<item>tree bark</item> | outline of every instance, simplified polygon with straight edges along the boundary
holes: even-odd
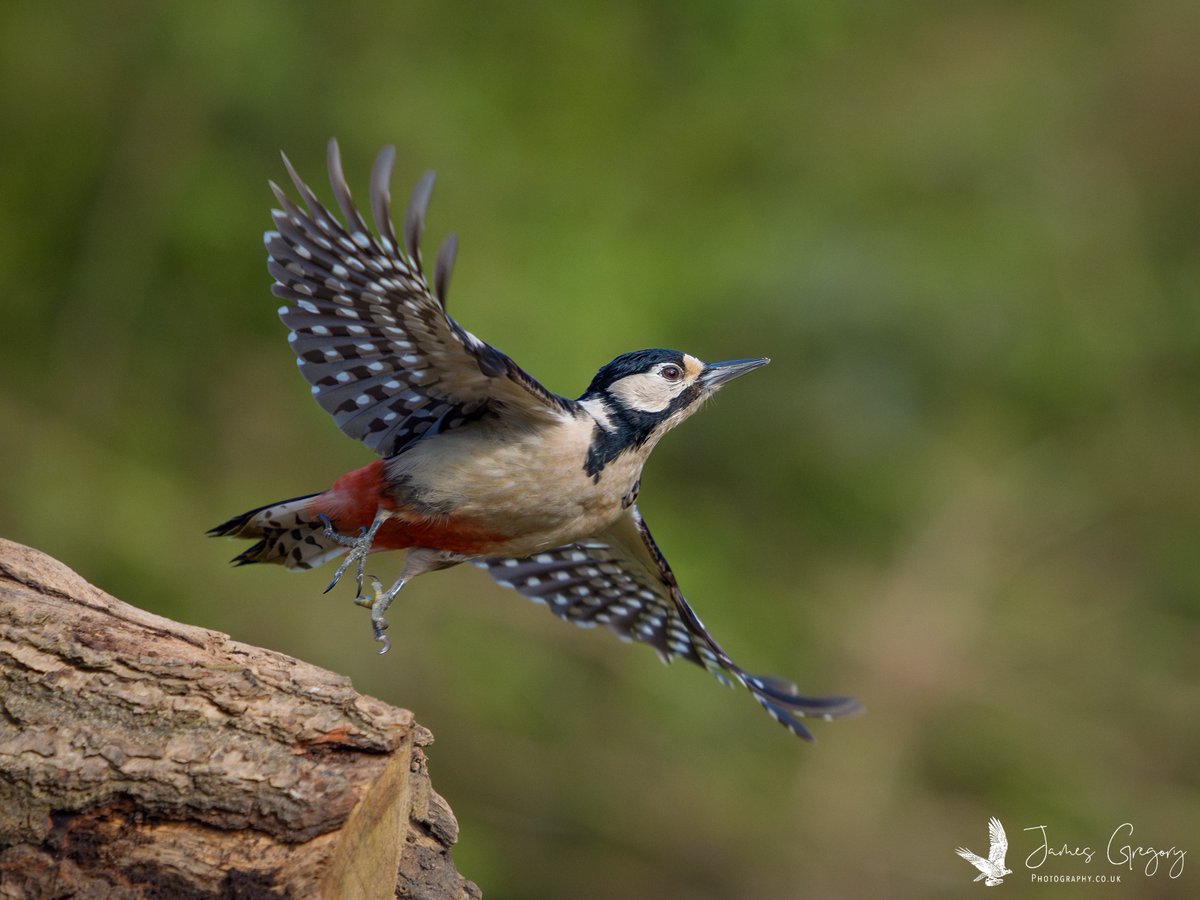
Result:
[[[459,830],[449,806],[430,786],[424,749],[433,738],[408,712],[354,692],[349,679],[275,652],[238,643],[222,634],[146,613],[105,594],[52,558],[0,538],[0,898],[114,897],[479,898],[479,889],[456,872],[449,853]]]

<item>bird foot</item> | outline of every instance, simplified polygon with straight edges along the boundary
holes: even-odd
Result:
[[[355,603],[366,608],[370,608],[373,633],[376,641],[381,643],[380,655],[386,654],[390,648],[390,642],[385,633],[389,626],[384,614],[408,579],[404,574],[385,592],[379,579],[374,576],[368,576],[374,595],[373,597],[356,597]]]
[[[324,536],[350,548],[350,552],[338,567],[324,592],[328,593],[336,585],[351,566],[356,566],[356,604],[362,597],[365,560],[371,549],[376,535],[380,527],[389,514],[385,509],[380,507],[370,528],[360,527],[358,537],[353,537],[336,532],[328,515],[320,514],[318,518],[324,523]]]
[[[382,643],[380,654],[387,653],[390,648],[390,641],[385,635],[388,625],[384,613],[408,579],[404,574],[386,592],[378,577],[365,575],[372,587],[372,596],[364,595],[363,588],[365,560],[372,548],[374,538],[380,526],[390,513],[380,508],[370,528],[361,527],[357,537],[343,535],[335,530],[329,517],[323,514],[318,517],[325,525],[324,533],[326,537],[350,548],[350,552],[338,567],[325,591],[326,593],[336,585],[351,566],[356,566],[356,595],[353,601],[356,605],[370,610],[373,630],[376,641]]]

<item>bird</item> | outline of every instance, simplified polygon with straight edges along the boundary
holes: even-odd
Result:
[[[274,228],[264,235],[274,296],[286,302],[279,310],[300,370],[317,402],[345,434],[365,444],[378,458],[336,480],[325,490],[255,508],[212,528],[208,534],[256,540],[233,564],[274,563],[301,571],[344,556],[325,592],[353,568],[357,585],[355,603],[370,610],[374,636],[388,652],[386,611],[404,585],[419,575],[468,562],[575,626],[605,626],[623,640],[651,644],[665,663],[680,658],[705,669],[726,684],[741,684],[771,716],[799,738],[813,740],[800,717],[830,720],[860,711],[853,697],[804,697],[790,681],[748,673],[732,661],[689,605],[637,506],[643,467],[657,442],[730,381],[769,363],[765,357],[706,363],[686,352],[657,348],[624,353],[600,368],[577,400],[554,394],[502,352],[464,329],[446,311],[447,290],[458,244],[453,233],[444,241],[429,279],[419,247],[435,174],[427,171],[411,194],[400,236],[391,221],[390,184],[396,149],[388,145],[377,156],[370,177],[369,204],[376,227],[373,232],[353,203],[335,138],[327,147],[327,172],[342,221],[320,202],[283,153],[283,163],[304,209],[272,180]],[[399,576],[389,588],[369,574],[370,594],[362,592],[368,553],[405,550]]]
[[[956,853],[977,868],[981,873],[974,878],[976,882],[985,879],[985,886],[996,886],[1002,883],[1003,877],[1012,874],[1012,870],[1005,867],[1005,859],[1008,844],[1006,834],[1002,825],[996,817],[991,817],[988,824],[990,844],[989,857],[985,859],[964,848],[957,848]]]

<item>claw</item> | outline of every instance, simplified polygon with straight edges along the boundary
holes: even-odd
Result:
[[[403,575],[392,587],[385,591],[381,582],[374,576],[368,576],[374,596],[356,598],[355,602],[359,605],[367,607],[371,610],[372,627],[375,640],[383,645],[380,650],[380,654],[387,653],[390,648],[390,641],[385,634],[389,624],[383,615],[407,580]]]
[[[379,528],[388,515],[387,511],[380,507],[369,529],[360,526],[358,537],[354,538],[341,534],[334,529],[331,519],[326,514],[319,514],[318,519],[324,523],[324,535],[338,543],[351,548],[349,553],[335,571],[331,580],[323,592],[327,593],[336,585],[351,566],[356,566],[356,595],[361,596],[364,574],[365,559],[372,549],[374,538]]]
[[[377,621],[373,619],[372,624],[376,642],[383,644],[379,651],[380,655],[386,654],[390,648],[390,639],[386,636],[385,632],[388,627],[387,621],[382,619]]]
[[[384,614],[406,583],[418,574],[447,567],[464,561],[467,557],[426,548],[411,550],[406,554],[404,566],[398,579],[386,591],[378,578],[364,575],[363,569],[365,557],[371,551],[374,538],[381,525],[392,513],[380,507],[371,526],[356,538],[349,538],[334,531],[332,522],[324,515],[319,516],[330,538],[349,547],[350,551],[336,572],[327,590],[335,585],[351,565],[357,564],[358,589],[353,601],[356,605],[370,609],[373,633],[376,641],[382,645],[380,653],[388,653],[390,642],[385,633],[389,626]],[[371,596],[365,596],[362,589],[364,577],[369,581]]]
[[[367,533],[367,528],[363,526],[359,526],[359,531],[358,538],[352,538],[336,531],[329,516],[323,513],[317,515],[319,520],[324,523],[324,528],[323,532],[324,536],[346,546],[353,546]]]

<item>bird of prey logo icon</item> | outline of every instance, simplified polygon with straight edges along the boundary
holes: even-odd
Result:
[[[988,858],[983,858],[968,850],[961,847],[956,850],[957,854],[977,868],[981,873],[973,880],[978,881],[985,879],[985,886],[995,886],[1001,884],[1004,876],[1012,874],[1012,870],[1005,867],[1005,859],[1008,843],[1004,829],[998,818],[992,817],[988,823],[990,843]]]

